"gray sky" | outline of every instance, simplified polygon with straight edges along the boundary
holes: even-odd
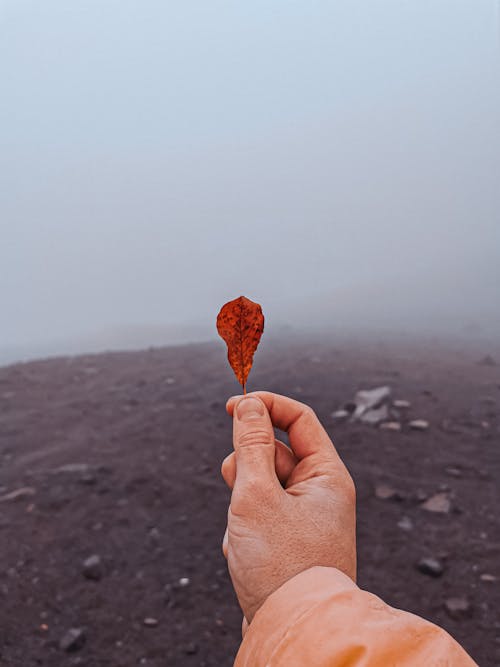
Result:
[[[212,328],[220,305],[241,293],[262,303],[269,322],[306,322],[311,318],[366,327],[387,323],[411,327],[422,321],[439,329],[474,324],[500,327],[500,84],[499,7],[494,0],[275,1],[230,2],[130,0],[0,0],[0,347],[16,346],[37,353],[45,345],[62,346],[103,334],[118,345],[124,329],[141,328],[147,345],[149,329],[180,323]]]

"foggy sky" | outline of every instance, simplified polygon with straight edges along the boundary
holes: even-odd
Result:
[[[142,345],[150,343],[147,332],[178,323],[212,333],[218,308],[241,293],[263,304],[268,323],[340,323],[362,328],[377,326],[456,328],[472,325],[500,331],[500,64],[498,3],[492,0],[386,1],[375,2],[327,1],[180,2],[113,0],[3,0],[0,9],[0,348],[18,348],[33,354],[104,336],[107,345],[121,345],[124,330],[143,330]]]

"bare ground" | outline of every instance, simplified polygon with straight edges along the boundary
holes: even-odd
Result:
[[[0,665],[10,667],[85,665],[91,667],[230,666],[239,643],[241,618],[220,549],[229,497],[219,474],[220,462],[231,448],[231,424],[223,409],[226,397],[239,392],[219,344],[189,346],[38,361],[0,368]],[[500,431],[500,365],[476,363],[488,352],[498,359],[498,350],[432,342],[290,341],[262,342],[250,380],[250,387],[285,393],[312,405],[333,437],[357,484],[358,502],[359,583],[393,605],[420,614],[446,628],[483,667],[500,666]],[[332,418],[330,413],[351,399],[357,389],[390,384],[394,397],[410,400],[411,408],[400,413],[401,433]],[[437,579],[418,572],[414,563],[427,555],[441,560],[445,572]],[[440,491],[451,501],[449,513],[425,512],[422,501]],[[71,627],[84,631],[73,652],[62,650],[60,641]],[[469,608],[453,617],[443,604],[447,598],[465,598]],[[84,576],[82,561],[95,553],[101,559],[94,579]],[[373,489],[384,482],[397,492],[393,499],[379,499]],[[426,432],[411,431],[407,423],[416,417],[430,421]],[[26,487],[16,500],[7,494]]]

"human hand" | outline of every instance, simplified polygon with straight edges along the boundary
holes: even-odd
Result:
[[[267,597],[295,575],[314,566],[333,566],[356,580],[355,491],[353,482],[330,439],[311,408],[290,398],[267,392],[254,392],[243,397],[237,396],[230,398],[225,408],[233,418],[233,437],[234,451],[223,462],[221,472],[232,493],[223,545],[232,581],[245,618],[250,622]],[[291,449],[275,438],[273,426],[288,432]]]

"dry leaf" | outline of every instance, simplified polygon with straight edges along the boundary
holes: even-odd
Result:
[[[226,343],[228,348],[228,360],[238,380],[243,388],[243,392],[246,393],[246,382],[251,369],[254,355],[264,329],[264,317],[260,305],[240,295],[240,297],[225,304],[221,309],[217,318],[217,331]]]

